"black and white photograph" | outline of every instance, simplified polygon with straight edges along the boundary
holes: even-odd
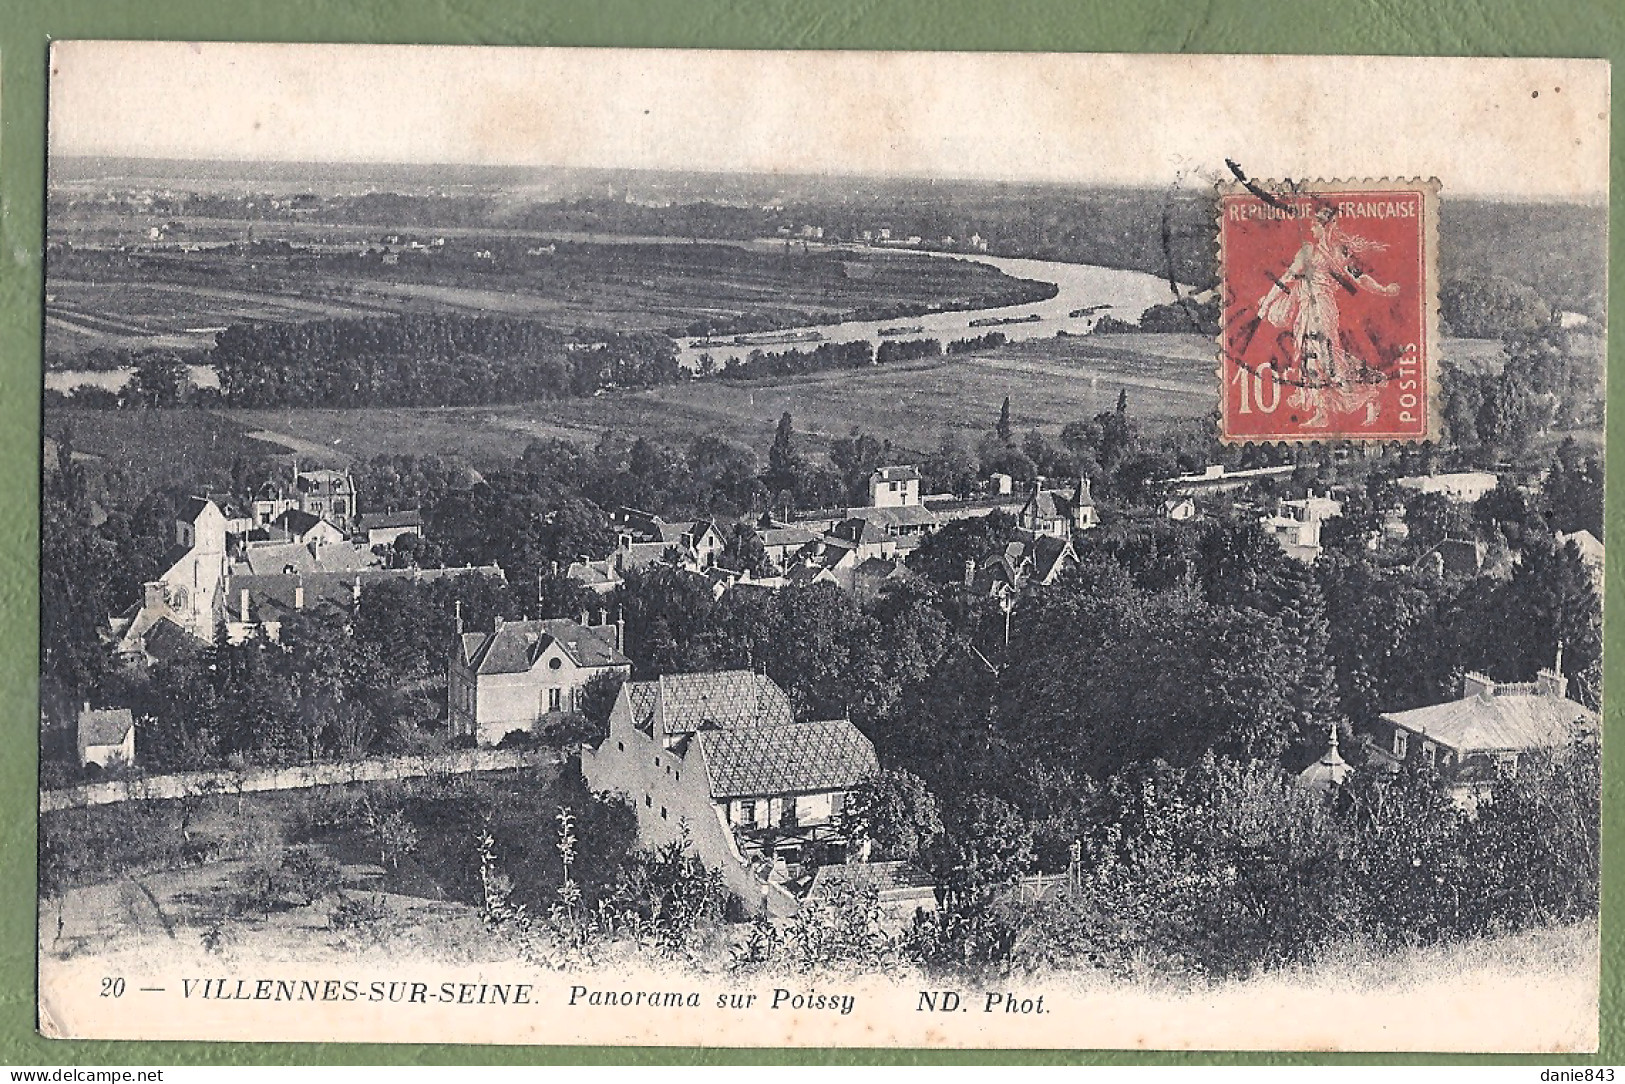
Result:
[[[40,587],[39,1029],[52,1037],[701,1046],[1589,1052],[1598,1044],[1608,63],[1589,60],[724,51],[68,41],[52,49],[46,215]]]

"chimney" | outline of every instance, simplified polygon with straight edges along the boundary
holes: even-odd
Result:
[[[601,607],[598,611],[598,619],[597,624],[601,627],[607,627],[608,623],[608,611]]]
[[[88,714],[91,710],[91,703],[88,699],[83,702],[83,707],[82,712]]]
[[[493,617],[493,633],[500,633],[504,627],[505,621],[503,615],[498,614]]]
[[[456,634],[460,637],[464,632],[464,626],[462,610],[462,601],[457,599],[454,603],[454,626]]]
[[[358,574],[354,580],[352,586],[352,602],[358,605],[361,597],[361,579]]]
[[[248,624],[250,620],[250,591],[246,588],[240,589],[240,622],[244,624]]]
[[[579,623],[584,627],[590,627],[590,616],[587,610],[583,608],[580,613],[580,619]]]
[[[617,607],[615,630],[615,647],[617,651],[625,653],[625,628],[624,607]]]
[[[969,587],[973,586],[976,572],[976,562],[972,559],[967,559],[964,563],[964,586]]]
[[[1469,672],[1463,676],[1463,685],[1462,700],[1469,700],[1479,696],[1488,699],[1495,697],[1497,687],[1496,682],[1481,673]]]
[[[302,580],[296,583],[294,595],[294,609],[297,611],[303,611],[305,600],[305,589]]]
[[[1566,695],[1567,680],[1562,671],[1562,644],[1560,640],[1557,646],[1553,667],[1544,668],[1537,672],[1535,685],[1538,694],[1561,699]]]

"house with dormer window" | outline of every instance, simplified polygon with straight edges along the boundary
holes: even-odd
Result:
[[[879,767],[872,742],[846,719],[797,721],[786,693],[768,677],[745,670],[672,675],[624,685],[611,712],[608,735],[597,747],[582,751],[582,772],[591,790],[625,795],[637,812],[639,844],[652,847],[686,837],[701,861],[721,871],[727,884],[749,902],[764,896],[771,911],[788,914],[796,904],[783,885],[817,865],[846,860],[842,816],[849,791]]]
[[[1517,772],[1524,757],[1566,747],[1581,738],[1598,734],[1599,720],[1597,713],[1567,697],[1567,680],[1561,672],[1561,652],[1552,668],[1541,669],[1533,682],[1497,682],[1479,673],[1465,675],[1461,696],[1444,703],[1384,714],[1365,736],[1372,761],[1397,771],[1403,765],[1420,764],[1438,772],[1459,802],[1470,804],[1483,796],[1497,779]]]

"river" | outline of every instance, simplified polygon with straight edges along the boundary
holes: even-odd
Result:
[[[133,369],[127,367],[107,370],[56,370],[45,372],[44,385],[45,389],[67,393],[78,387],[87,385],[114,391],[121,389],[130,379]],[[218,375],[211,365],[188,365],[188,378],[194,386],[206,388],[219,388]]]
[[[1052,337],[1061,331],[1080,335],[1089,332],[1100,315],[1107,315],[1135,324],[1147,307],[1173,300],[1168,281],[1151,274],[1081,264],[1008,257],[930,253],[986,263],[1013,277],[1053,283],[1059,288],[1055,297],[1047,301],[982,309],[935,313],[877,321],[855,321],[817,325],[752,336],[747,344],[734,344],[732,335],[710,340],[698,336],[679,339],[679,362],[688,369],[699,369],[701,356],[709,354],[717,367],[748,356],[755,349],[770,353],[791,350],[809,351],[824,342],[841,343],[866,340],[877,346],[886,340],[939,339],[945,348],[950,341],[1001,331],[1010,342]],[[970,327],[972,321],[1032,317],[1038,319],[993,326]],[[805,341],[767,342],[763,339],[792,337]],[[882,336],[882,329],[890,329],[898,333]]]
[[[843,343],[866,340],[877,346],[884,341],[935,338],[943,343],[997,331],[1013,342],[1054,336],[1059,332],[1086,334],[1102,314],[1129,323],[1136,323],[1146,308],[1173,299],[1167,281],[1152,274],[1073,263],[996,256],[929,253],[984,262],[1013,277],[1055,283],[1057,296],[1042,302],[963,311],[943,312],[878,321],[852,321],[808,326],[748,337],[754,341],[736,346],[730,336],[717,341],[690,336],[678,339],[679,363],[691,370],[699,369],[701,356],[709,354],[717,367],[747,356],[753,351],[811,350],[823,342]],[[86,384],[117,391],[129,378],[131,369],[102,370],[58,370],[45,373],[45,388],[65,392]],[[210,366],[188,366],[190,379],[198,387],[218,387],[217,375]],[[1012,319],[1023,321],[971,328],[971,321]],[[762,339],[793,337],[804,341],[767,342]],[[883,337],[882,328],[898,332]]]

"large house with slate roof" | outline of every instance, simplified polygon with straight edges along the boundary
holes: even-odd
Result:
[[[1516,772],[1522,759],[1531,754],[1564,748],[1580,738],[1598,734],[1598,713],[1566,697],[1567,681],[1561,672],[1561,652],[1553,667],[1540,670],[1534,682],[1498,683],[1480,674],[1466,674],[1461,697],[1444,703],[1384,714],[1367,735],[1368,749],[1376,762],[1397,770],[1401,765],[1420,762],[1440,773],[1459,802],[1470,803],[1487,791],[1499,776]]]
[[[459,632],[448,669],[448,720],[452,739],[473,736],[479,745],[495,745],[511,732],[534,732],[551,718],[579,711],[582,690],[595,677],[606,674],[630,675],[630,660],[622,653],[624,623],[588,625],[585,613],[582,622],[568,620],[506,621],[498,617],[491,632]]]
[[[763,896],[771,910],[792,911],[796,902],[781,886],[810,858],[822,863],[844,861],[846,841],[840,826],[847,793],[879,766],[872,743],[846,719],[797,722],[784,691],[765,675],[739,670],[710,673],[667,675],[652,681],[626,683],[612,709],[608,735],[596,748],[583,750],[582,771],[591,790],[627,795],[637,812],[640,844],[657,845],[687,836],[699,859],[723,872],[725,881],[748,902]]]

